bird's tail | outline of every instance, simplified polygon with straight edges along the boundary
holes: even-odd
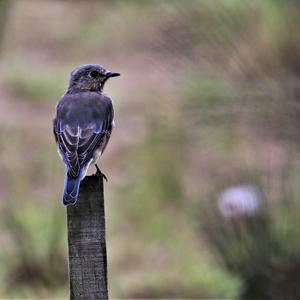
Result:
[[[81,178],[80,174],[78,177],[74,178],[69,177],[67,173],[66,175],[64,187],[63,199],[63,203],[64,205],[75,204],[77,200],[78,196],[81,179]]]

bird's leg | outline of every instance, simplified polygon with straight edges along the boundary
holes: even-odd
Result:
[[[100,176],[103,177],[107,182],[108,180],[105,174],[103,173],[102,172],[99,168],[97,164],[95,164],[96,169],[96,173],[94,175],[98,176],[99,178]]]

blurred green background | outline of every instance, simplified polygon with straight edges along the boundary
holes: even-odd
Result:
[[[68,299],[66,223],[65,210],[61,204],[64,167],[58,156],[52,132],[52,120],[57,102],[66,89],[70,71],[79,64],[98,63],[123,75],[107,83],[106,92],[114,98],[116,125],[110,142],[100,164],[109,181],[105,185],[109,286],[111,298],[177,298],[300,299],[300,235],[299,231],[300,175],[299,155],[300,137],[300,35],[300,6],[298,0],[188,0],[71,1],[45,0],[0,0],[0,63],[0,153],[1,157],[0,196],[0,298],[37,298]]]

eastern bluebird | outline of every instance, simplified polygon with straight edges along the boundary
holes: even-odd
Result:
[[[66,167],[66,173],[64,186],[63,201],[63,205],[74,204],[77,200],[80,183],[85,176],[89,165],[96,162],[103,152],[109,140],[112,130],[114,122],[114,113],[112,99],[107,95],[103,93],[103,87],[108,78],[121,75],[119,73],[115,73],[105,70],[102,66],[91,64],[80,66],[71,72],[68,89],[57,105],[56,110],[56,116],[53,123],[54,134],[59,153]],[[106,179],[99,169],[96,164],[97,174],[101,175]]]

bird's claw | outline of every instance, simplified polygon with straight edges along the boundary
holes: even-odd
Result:
[[[96,173],[94,174],[95,176],[104,178],[107,183],[108,180],[106,176],[100,169],[97,165],[96,163],[95,165],[96,169]]]

